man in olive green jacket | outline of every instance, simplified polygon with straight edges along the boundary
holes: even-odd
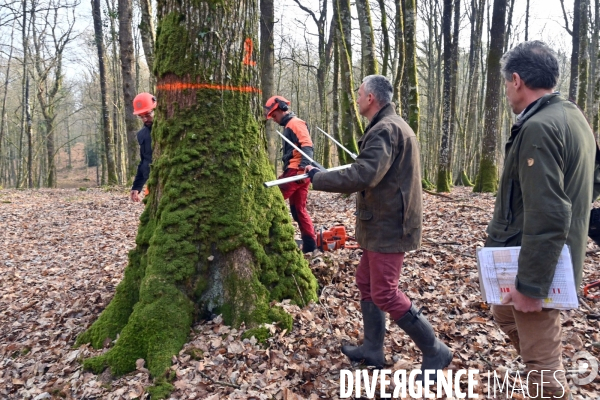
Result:
[[[505,161],[496,200],[493,218],[488,225],[486,247],[521,246],[515,283],[516,290],[505,296],[502,305],[492,307],[494,318],[519,351],[528,371],[529,398],[570,398],[562,361],[560,311],[555,309],[542,309],[543,299],[547,298],[561,250],[565,243],[570,247],[576,284],[581,283],[594,181],[595,140],[586,119],[576,105],[552,92],[559,78],[559,66],[554,52],[541,41],[523,42],[505,54],[501,61],[507,97],[514,113],[518,115],[505,148]]]
[[[367,118],[370,122],[359,142],[360,154],[350,168],[342,171],[322,172],[317,168],[306,167],[315,190],[343,193],[356,193],[357,199],[356,239],[364,250],[356,274],[356,283],[360,291],[364,326],[364,340],[362,346],[343,346],[342,351],[350,360],[381,368],[385,361],[383,346],[385,331],[385,311],[409,335],[423,354],[421,370],[433,374],[450,364],[453,355],[447,346],[437,339],[431,326],[406,295],[397,289],[405,252],[420,248],[422,225],[422,207],[419,145],[415,134],[405,121],[395,113],[391,99],[393,91],[391,83],[384,76],[372,75],[365,77],[359,89],[357,103],[360,114]]]

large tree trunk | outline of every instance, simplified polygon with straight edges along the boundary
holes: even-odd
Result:
[[[499,129],[500,106],[502,77],[500,71],[500,59],[502,55],[502,50],[504,46],[506,10],[507,0],[494,0],[490,37],[495,38],[491,42],[487,60],[487,77],[485,101],[484,133],[482,144],[481,160],[474,190],[476,192],[495,192],[497,189],[498,175],[497,168],[496,151]]]
[[[262,103],[265,104],[268,99],[275,94],[274,81],[274,24],[275,20],[274,11],[274,0],[260,0],[260,67],[261,75]],[[278,160],[278,142],[275,124],[269,124],[265,124],[268,154],[269,160],[273,167],[275,172]]]
[[[356,0],[356,6],[361,37],[361,69],[363,77],[369,75],[378,74],[378,65],[376,56],[375,45],[370,7],[368,0]]]
[[[257,119],[261,112],[258,68],[256,64],[258,28],[258,2],[251,0],[224,0],[220,3],[191,0],[158,0],[159,25],[156,49],[157,95],[158,104],[156,121],[153,130],[155,159],[148,184],[151,189],[146,208],[140,219],[136,248],[129,254],[129,263],[114,298],[95,323],[76,340],[78,344],[90,342],[98,349],[107,338],[119,337],[114,347],[101,356],[86,361],[85,366],[98,372],[108,365],[114,374],[123,374],[136,369],[136,359],[145,359],[152,376],[161,376],[171,365],[171,358],[185,344],[193,321],[214,314],[222,314],[226,323],[238,327],[243,321],[247,328],[278,320],[291,329],[291,318],[279,308],[269,305],[274,300],[290,299],[301,306],[316,298],[316,281],[293,238],[293,229],[287,209],[279,190],[265,189],[261,183],[274,178],[260,134]]]
[[[108,108],[107,89],[106,75],[105,52],[103,41],[101,14],[100,0],[92,0],[92,7],[96,45],[98,54],[99,64],[99,75],[101,91],[101,101],[102,125],[106,159],[107,181],[108,185],[114,185],[118,184],[115,161],[114,142],[110,130],[110,121]]]
[[[137,118],[133,113],[133,100],[135,96],[134,63],[134,47],[132,31],[132,4],[131,0],[118,0],[119,28],[119,43],[121,72],[122,76],[122,86],[125,117],[125,125],[127,141],[127,172],[124,180],[129,181],[136,173],[138,161],[138,144],[136,134],[139,127],[139,123]]]
[[[438,192],[449,192],[452,181],[451,154],[450,150],[452,115],[453,111],[451,105],[452,66],[452,41],[451,32],[452,6],[453,0],[444,0],[443,14],[442,19],[442,28],[444,48],[443,59],[444,64],[443,71],[444,78],[443,89],[443,100],[442,137],[439,156],[437,182],[436,186]]]

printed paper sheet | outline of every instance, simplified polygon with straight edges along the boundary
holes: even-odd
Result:
[[[480,285],[484,300],[491,304],[501,304],[504,294],[515,291],[515,278],[517,274],[520,247],[485,247],[477,249],[477,255]],[[543,308],[568,309],[578,309],[578,301],[574,278],[571,256],[566,244],[561,252],[552,284],[547,297],[543,302]]]

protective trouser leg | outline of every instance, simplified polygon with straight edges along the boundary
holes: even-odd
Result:
[[[386,313],[380,310],[373,302],[367,301],[361,301],[361,309],[363,317],[364,329],[364,337],[363,344],[359,346],[342,346],[342,352],[353,362],[361,362],[366,365],[378,368],[383,368],[385,361],[383,345],[385,334],[385,317]]]

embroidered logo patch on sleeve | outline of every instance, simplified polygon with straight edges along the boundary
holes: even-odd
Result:
[[[534,164],[534,160],[533,158],[529,158],[528,160],[527,158],[527,163],[529,167],[530,165],[530,167]]]

